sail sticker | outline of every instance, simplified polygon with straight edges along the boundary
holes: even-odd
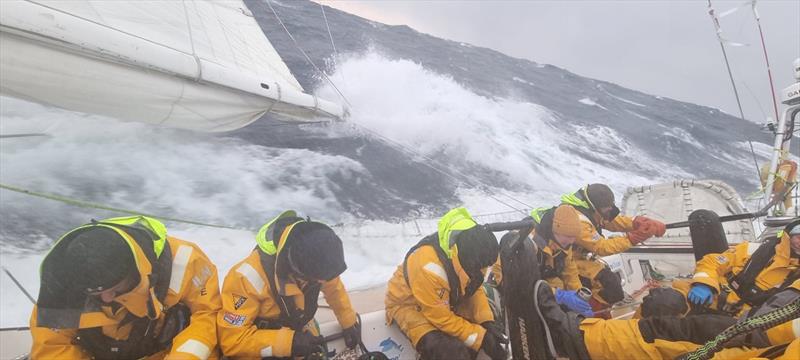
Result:
[[[247,300],[248,298],[243,296],[237,295],[233,295],[234,305],[234,309],[238,310]]]
[[[246,317],[246,315],[240,315],[227,312],[226,312],[223,317],[224,320],[231,325],[239,327],[243,325],[245,321]]]

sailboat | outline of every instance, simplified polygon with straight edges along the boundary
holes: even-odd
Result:
[[[296,122],[315,121],[320,118],[345,119],[347,110],[336,102],[320,99],[304,91],[258,26],[252,14],[241,1],[84,1],[7,0],[0,3],[0,93],[49,105],[121,119],[205,132],[221,132],[243,127],[268,113]],[[692,236],[687,227],[674,226],[662,239],[652,240],[625,253],[609,256],[603,259],[621,278],[629,298],[614,307],[612,314],[618,319],[631,316],[648,285],[655,281],[667,287],[671,279],[691,275],[695,261]],[[696,210],[710,210],[724,217],[747,214],[741,198],[732,187],[715,180],[677,180],[669,183],[629,188],[623,197],[621,209],[626,216],[646,215],[674,224],[681,223]],[[350,296],[356,311],[361,314],[363,342],[367,350],[381,352],[391,359],[416,359],[417,353],[396,325],[385,325],[384,286],[367,290],[350,292]],[[800,66],[798,62],[796,83],[785,89],[783,103],[788,106],[776,127],[774,156],[768,173],[774,174],[791,141],[786,136],[800,111]],[[771,216],[765,221],[766,229],[759,236],[749,216],[723,223],[728,243],[756,242],[788,221],[793,216]],[[331,310],[322,303],[316,317],[331,357],[339,359],[356,358],[359,350],[346,350],[339,326]],[[0,358],[26,357],[31,341],[27,328],[1,332]],[[766,198],[772,196],[775,178],[770,178],[765,187]],[[421,228],[415,223],[422,237],[434,231],[436,227]],[[770,215],[778,215],[780,204],[767,208]],[[492,292],[494,303],[500,303],[498,293]],[[507,221],[518,220],[518,215],[509,215]]]

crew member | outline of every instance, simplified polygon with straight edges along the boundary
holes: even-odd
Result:
[[[339,276],[347,269],[341,240],[328,225],[299,218],[294,210],[284,212],[264,225],[257,234],[255,248],[246,258],[231,268],[224,281],[222,291],[222,308],[217,317],[220,345],[225,356],[232,358],[272,358],[305,357],[325,351],[324,342],[313,320],[318,306],[319,293],[322,292],[341,326],[347,346],[354,347],[361,342],[361,329],[345,288]]]
[[[547,281],[554,290],[558,302],[572,310],[587,316],[593,316],[592,309],[588,302],[579,296],[577,292],[582,286],[578,273],[578,269],[573,258],[573,245],[581,234],[582,228],[578,213],[571,205],[560,205],[560,206],[548,209],[541,208],[531,211],[531,217],[536,225],[531,231],[530,235],[536,245],[540,273],[542,278]],[[499,258],[493,268],[492,274],[499,285],[502,281],[502,265]]]
[[[197,245],[168,235],[165,226],[154,218],[134,216],[95,221],[72,230],[57,241],[42,263],[40,292],[31,317],[31,332],[33,339],[31,359],[134,359],[146,357],[150,359],[170,358],[193,359],[218,358],[216,316],[220,306],[217,269]]]
[[[663,236],[666,230],[665,223],[643,216],[631,217],[621,215],[615,204],[614,194],[608,186],[603,184],[591,184],[573,193],[561,196],[561,202],[575,208],[579,213],[582,226],[582,231],[575,244],[573,254],[583,286],[591,289],[593,294],[590,303],[595,312],[599,312],[624,299],[624,294],[620,277],[598,258],[621,253],[653,236]],[[604,237],[603,229],[623,234],[618,236]]]
[[[506,354],[502,345],[506,341],[502,331],[495,323],[486,295],[481,289],[486,271],[497,259],[498,245],[496,238],[491,232],[476,223],[465,208],[456,208],[444,215],[438,223],[438,231],[424,238],[416,245],[411,248],[389,282],[385,303],[388,323],[396,322],[400,328],[409,338],[422,358],[428,360],[451,359],[472,359],[480,349],[494,360],[506,359]]]
[[[773,294],[787,287],[800,277],[800,219],[796,219],[775,236],[768,237],[763,243],[742,243],[721,254],[708,254],[698,261],[688,294],[686,289],[675,284],[675,288],[687,295],[689,302],[696,306],[703,306],[736,316],[754,306],[758,306]]]

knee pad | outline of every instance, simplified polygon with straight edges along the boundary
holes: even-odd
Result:
[[[595,279],[604,287],[600,292],[600,297],[609,304],[613,304],[624,299],[625,294],[622,288],[620,276],[606,267],[601,270],[597,275]]]
[[[416,347],[417,350],[423,360],[447,360],[451,359],[464,360],[471,360],[475,355],[473,351],[456,338],[437,330],[438,331],[432,331],[426,334],[421,338]]]
[[[684,296],[678,291],[672,288],[656,288],[650,290],[648,295],[644,297],[641,307],[641,314],[643,318],[655,316],[684,316],[689,310]]]

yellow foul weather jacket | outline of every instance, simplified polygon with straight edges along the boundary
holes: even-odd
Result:
[[[188,307],[191,313],[189,325],[174,337],[170,348],[151,352],[146,358],[153,359],[169,358],[194,359],[218,358],[216,323],[216,316],[220,306],[217,271],[215,266],[198,246],[190,242],[166,235],[166,228],[155,219],[144,217],[127,217],[110,219],[76,229],[92,226],[106,227],[119,233],[128,243],[134,255],[140,280],[133,290],[115,298],[114,303],[106,304],[99,301],[89,301],[83,309],[66,310],[35,306],[30,321],[33,344],[31,351],[31,359],[92,359],[90,352],[83,348],[76,339],[84,331],[97,331],[106,337],[118,340],[128,340],[133,327],[132,318],[152,319],[157,334],[164,325],[165,313],[180,303]],[[155,295],[154,285],[149,280],[155,266],[145,253],[140,241],[154,241],[150,238],[142,240],[131,235],[131,231],[116,225],[144,227],[156,234],[154,244],[148,251],[156,250],[159,262],[166,261],[170,271],[166,293],[162,301]],[[69,233],[59,240],[44,261],[57,260],[60,249],[64,248],[69,239]]]
[[[695,272],[691,281],[694,284],[703,284],[712,288],[719,295],[721,290],[727,293],[725,304],[716,304],[719,300],[715,298],[713,306],[720,309],[728,307],[741,308],[740,312],[748,309],[749,305],[744,302],[736,292],[729,289],[729,280],[735,275],[740,273],[750,258],[762,244],[758,243],[742,243],[721,254],[709,254],[705,256],[697,263]],[[778,242],[775,246],[775,253],[771,261],[760,271],[755,279],[755,284],[760,290],[765,291],[778,287],[791,276],[796,276],[800,270],[800,258],[791,256],[790,237],[787,233],[782,233]]]
[[[605,264],[595,259],[596,256],[608,256],[624,252],[633,246],[628,237],[627,232],[633,231],[633,218],[619,214],[611,222],[600,218],[590,207],[588,203],[584,198],[582,191],[576,193],[563,195],[561,198],[562,204],[572,205],[579,214],[582,228],[581,234],[573,246],[573,257],[578,269],[579,275],[591,281],[591,289],[593,293],[593,298],[602,303],[607,303],[600,295],[604,287],[601,281],[597,278],[599,273],[605,268]],[[601,234],[602,229],[625,234],[607,237]]]
[[[618,359],[622,357],[633,359],[673,359],[681,355],[695,350],[701,345],[686,341],[672,341],[656,339],[652,342],[646,342],[640,331],[637,320],[607,320],[596,318],[585,319],[579,327],[583,332],[585,346],[592,360]],[[785,360],[798,358],[800,345],[797,331],[800,327],[800,319],[794,319],[768,329],[766,333],[769,340],[769,346],[764,348],[738,347],[727,348],[715,354],[712,359],[721,360],[727,359],[736,360],[742,360],[760,358],[778,348],[788,344],[782,355],[775,358]],[[792,284],[791,288],[800,291],[800,279]]]
[[[601,229],[606,229],[613,232],[618,232],[625,233],[633,230],[633,218],[627,216],[621,215],[616,216],[612,221],[601,219],[591,210],[587,202],[579,196],[575,194],[568,194],[561,197],[562,204],[567,204],[573,206],[579,214],[582,225],[582,231],[580,236],[576,243],[579,250],[574,253],[575,259],[585,259],[589,253],[599,256],[607,256],[617,254],[628,250],[632,245],[627,235],[608,237],[603,236],[600,232]]]
[[[470,278],[458,260],[458,246],[453,244],[453,238],[457,232],[469,229],[476,225],[464,208],[458,208],[450,212],[440,220],[438,232],[429,236],[430,245],[419,246],[408,255],[404,264],[399,265],[389,282],[385,300],[387,323],[396,322],[415,346],[424,335],[436,329],[460,340],[468,347],[476,351],[480,349],[486,330],[479,324],[494,320],[486,295],[480,288],[468,297],[458,299],[459,304],[451,304],[451,293],[458,290],[450,285],[458,283],[461,295],[465,293]],[[442,261],[434,246],[439,246],[446,259]],[[456,278],[449,279],[447,267],[452,267]]]
[[[295,332],[288,324],[282,321],[281,299],[290,298],[299,309],[305,309],[306,299],[303,291],[313,284],[296,279],[292,276],[282,277],[273,269],[265,270],[265,266],[275,266],[275,262],[271,263],[263,261],[270,256],[276,258],[281,255],[286,241],[293,225],[285,227],[281,234],[272,235],[274,222],[282,217],[292,217],[297,215],[292,211],[287,211],[263,227],[257,236],[258,246],[244,259],[231,268],[224,280],[222,291],[222,309],[218,315],[217,322],[221,347],[226,357],[235,358],[291,357],[292,343]],[[329,281],[322,282],[320,290],[335,314],[342,329],[353,326],[356,322],[356,314],[352,308],[347,292],[340,278],[337,277]],[[303,327],[303,331],[318,334],[312,320]],[[269,273],[273,273],[273,280],[269,279]],[[272,239],[281,239],[277,242]]]
[[[543,271],[542,275],[544,279],[553,289],[576,290],[582,287],[579,277],[578,267],[573,257],[573,247],[563,248],[551,239],[547,241],[547,244],[536,243],[536,248],[540,253],[540,266],[551,271]],[[492,274],[497,284],[502,283],[502,265],[499,258],[492,268]],[[535,238],[535,230],[531,230],[531,237]]]
[[[428,332],[438,330],[457,338],[475,351],[479,350],[486,330],[480,324],[494,319],[485,293],[480,289],[469,298],[463,300],[456,309],[451,309],[449,301],[451,289],[443,265],[439,260],[433,248],[425,246],[418,249],[407,258],[409,288],[404,277],[402,265],[397,268],[389,283],[385,302],[386,308],[387,322],[396,321],[401,328],[409,337],[414,345]],[[452,259],[463,290],[469,279],[458,262],[456,249]]]

